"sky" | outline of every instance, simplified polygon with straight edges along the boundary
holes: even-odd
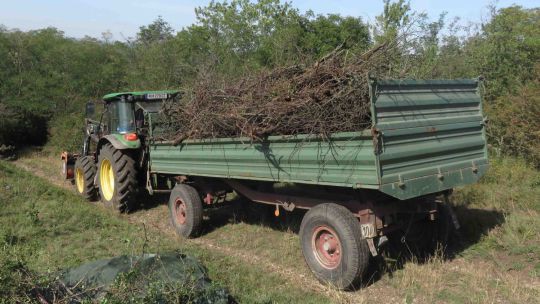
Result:
[[[0,25],[4,25],[9,29],[32,30],[52,26],[64,31],[67,36],[78,38],[86,36],[101,38],[103,33],[109,31],[113,36],[113,40],[124,40],[130,37],[135,37],[140,26],[149,24],[160,15],[177,31],[196,22],[194,8],[208,4],[209,0],[186,1],[182,0],[0,0]],[[478,22],[486,19],[489,4],[494,4],[498,7],[504,7],[514,4],[520,5],[527,8],[540,6],[540,0],[431,0],[410,0],[411,7],[416,11],[426,13],[433,18],[437,18],[442,12],[446,11],[450,19],[457,15],[465,22]],[[292,5],[302,11],[312,10],[318,14],[326,14],[335,13],[347,16],[361,17],[365,22],[373,22],[375,17],[381,13],[383,8],[382,0],[330,0],[324,1],[292,0]]]

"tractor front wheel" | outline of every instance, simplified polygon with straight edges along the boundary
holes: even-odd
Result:
[[[134,160],[126,151],[115,149],[111,144],[107,143],[102,146],[98,159],[98,178],[99,192],[102,202],[107,206],[121,212],[127,212],[133,208],[138,188],[137,177],[137,173]]]
[[[96,167],[94,162],[94,158],[90,156],[84,156],[77,159],[74,166],[74,176],[76,188],[77,192],[83,196],[86,199],[90,201],[94,200],[96,198],[97,190],[94,185],[94,179],[96,172]]]

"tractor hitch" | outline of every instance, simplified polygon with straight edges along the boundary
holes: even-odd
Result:
[[[65,151],[61,153],[62,165],[62,173],[63,179],[68,180],[70,180],[74,178],[74,165],[76,161],[79,156],[79,154],[73,154],[66,151]]]

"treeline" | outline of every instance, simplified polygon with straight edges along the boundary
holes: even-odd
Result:
[[[121,41],[112,40],[108,33],[99,39],[88,37],[77,39],[66,37],[62,31],[52,28],[26,32],[0,27],[0,144],[13,145],[43,144],[47,140],[51,149],[74,148],[80,145],[83,103],[109,92],[142,89],[189,88],[205,75],[231,80],[257,70],[296,64],[308,64],[324,56],[339,46],[351,52],[361,52],[379,43],[392,43],[396,46],[387,67],[396,77],[419,78],[470,78],[482,75],[486,79],[484,88],[485,108],[491,119],[489,130],[490,141],[497,152],[522,156],[536,164],[540,164],[540,104],[538,99],[540,66],[540,9],[527,9],[517,6],[491,10],[489,20],[481,24],[464,24],[458,19],[450,19],[444,14],[435,20],[414,11],[405,0],[386,1],[383,11],[371,25],[359,18],[336,15],[316,15],[311,12],[302,13],[290,4],[274,0],[261,0],[256,3],[245,0],[227,2],[212,2],[207,6],[196,9],[196,23],[176,32],[161,16],[149,25],[141,26],[136,37]]]

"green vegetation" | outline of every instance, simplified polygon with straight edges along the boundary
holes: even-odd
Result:
[[[0,156],[12,146],[45,145],[43,152],[23,156],[16,164],[48,179],[38,178],[9,163],[0,161],[0,294],[0,302],[30,302],[29,291],[51,283],[50,278],[58,269],[74,266],[89,260],[120,255],[178,250],[197,257],[207,267],[211,279],[227,287],[237,301],[249,303],[271,303],[384,302],[525,303],[537,301],[540,296],[540,159],[540,10],[513,6],[491,11],[490,18],[481,24],[465,25],[444,15],[434,20],[413,11],[406,0],[386,1],[384,10],[372,25],[359,18],[301,13],[289,4],[274,0],[235,0],[231,2],[215,2],[196,10],[197,23],[175,32],[163,18],[141,27],[137,36],[127,41],[111,41],[110,37],[74,39],[53,28],[24,32],[0,26]],[[210,212],[210,227],[201,238],[189,241],[179,240],[170,229],[165,206],[159,201],[144,210],[128,215],[113,215],[107,210],[87,203],[73,193],[61,188],[62,182],[57,179],[58,161],[55,154],[60,150],[78,151],[81,144],[82,112],[85,102],[115,91],[188,88],[210,74],[220,79],[233,79],[254,71],[292,64],[309,64],[340,45],[352,52],[361,51],[384,41],[400,41],[389,67],[405,77],[424,78],[456,78],[484,76],[484,108],[490,120],[487,130],[493,155],[489,172],[480,183],[457,190],[453,199],[462,227],[463,247],[455,259],[445,262],[438,256],[425,263],[406,263],[404,267],[385,273],[368,287],[352,293],[344,293],[323,287],[314,281],[303,261],[294,227],[298,226],[297,219],[287,217],[276,225],[250,224]]]
[[[540,265],[540,219],[540,173],[536,170],[527,167],[525,162],[507,158],[493,158],[489,173],[480,184],[467,187],[458,191],[455,199],[458,213],[462,220],[463,225],[461,233],[465,236],[469,236],[468,245],[472,246],[466,252],[472,256],[478,255],[492,259],[505,269],[510,270],[516,267],[529,270],[533,276],[540,276],[537,269]],[[509,259],[500,259],[501,251],[508,255]]]
[[[500,154],[519,155],[538,167],[540,163],[538,144],[538,90],[540,47],[540,10],[515,6],[499,9],[492,8],[490,18],[481,24],[464,25],[457,19],[450,19],[444,14],[435,20],[414,11],[406,0],[386,1],[383,12],[370,25],[360,18],[315,14],[311,12],[301,13],[289,3],[273,0],[261,0],[254,3],[247,0],[236,0],[228,2],[212,2],[207,6],[196,9],[196,23],[176,32],[160,16],[152,24],[141,26],[138,35],[125,41],[112,41],[111,37],[74,39],[65,36],[60,30],[52,28],[26,32],[0,27],[0,145],[43,145],[47,139],[49,150],[74,149],[80,140],[81,116],[84,101],[98,98],[108,92],[143,89],[190,88],[194,83],[211,75],[217,79],[232,79],[262,69],[286,65],[312,62],[341,45],[352,52],[361,51],[384,41],[399,42],[388,68],[403,77],[424,78],[468,78],[483,75],[485,79],[485,108],[492,120],[489,130],[490,142]]]
[[[59,268],[71,267],[89,260],[123,254],[140,254],[144,245],[147,252],[162,252],[177,249],[197,257],[208,267],[210,278],[228,288],[236,299],[242,303],[294,302],[325,303],[329,298],[336,302],[364,303],[401,301],[409,299],[413,302],[487,303],[502,302],[530,303],[540,296],[540,173],[521,159],[492,157],[490,170],[480,183],[456,190],[452,200],[461,224],[462,246],[453,260],[443,260],[439,255],[425,263],[408,262],[402,267],[381,273],[381,277],[357,292],[341,292],[323,287],[316,282],[305,265],[300,249],[297,231],[301,214],[285,214],[276,219],[239,221],[225,209],[207,213],[206,232],[198,239],[185,241],[177,238],[169,223],[165,196],[148,206],[149,210],[141,210],[129,215],[118,216],[107,210],[84,202],[74,191],[67,191],[51,184],[63,185],[57,174],[56,158],[42,152],[22,155],[16,164],[38,175],[47,177],[48,181],[33,176],[5,162],[0,162],[0,199],[6,203],[0,213],[0,235],[3,240],[0,265],[0,289],[17,291],[36,282],[17,279],[21,271],[13,273],[12,269],[25,269],[32,272],[52,273]],[[74,190],[70,184],[64,184],[69,189]]]
[[[50,283],[50,276],[60,269],[76,266],[86,261],[125,254],[136,255],[144,252],[155,253],[178,250],[196,257],[208,268],[210,278],[226,286],[236,300],[249,303],[282,302],[298,302],[305,300],[314,303],[325,303],[329,300],[322,295],[308,292],[288,285],[286,280],[275,273],[265,271],[256,265],[247,265],[241,261],[230,258],[227,254],[216,250],[211,250],[190,242],[182,241],[161,231],[142,225],[131,224],[122,216],[116,216],[104,209],[88,203],[74,193],[57,187],[42,179],[25,172],[6,162],[0,160],[0,200],[4,202],[0,211],[0,284],[0,303],[25,302],[31,302],[27,293],[37,286],[45,286]],[[128,278],[124,278],[116,285],[120,291],[127,291],[122,284]],[[110,298],[122,301],[125,294],[120,293]],[[168,224],[167,214],[155,221]],[[48,176],[55,174],[49,171]],[[179,295],[186,290],[180,290]]]

